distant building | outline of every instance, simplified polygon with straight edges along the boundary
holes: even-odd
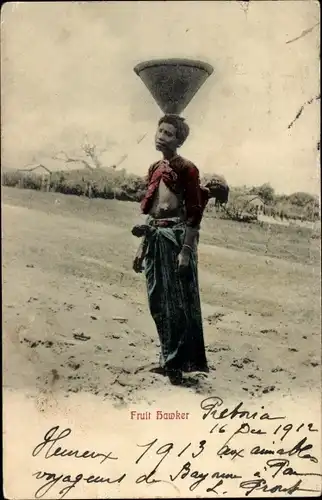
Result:
[[[244,195],[237,196],[236,201],[238,201],[238,205],[242,206],[244,211],[247,212],[255,210],[257,214],[260,214],[264,212],[265,203],[260,196],[253,194],[244,194]]]
[[[51,174],[51,170],[50,170],[45,166],[42,164],[37,164],[25,168],[23,169],[18,169],[18,171],[23,172],[27,174],[30,173],[43,176],[50,176]]]
[[[26,177],[29,175],[35,176],[39,179],[40,177],[40,189],[44,191],[49,191],[50,189],[51,172],[45,165],[41,164],[35,164],[30,166],[23,169],[18,169],[18,171],[22,173],[22,177],[19,182],[19,187],[24,187]]]
[[[37,173],[45,172],[46,169],[48,173],[60,172],[62,171],[64,172],[69,171],[82,170],[86,169],[90,171],[96,168],[91,165],[90,162],[84,159],[75,157],[69,158],[67,155],[66,157],[62,156],[53,157],[41,156],[34,163],[27,165],[19,171],[27,171]]]

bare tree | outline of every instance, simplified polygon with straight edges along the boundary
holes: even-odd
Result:
[[[97,168],[102,168],[102,163],[100,159],[100,157],[104,152],[108,150],[108,147],[101,148],[99,149],[95,144],[91,144],[87,141],[83,143],[82,148],[83,151],[88,158],[90,158],[96,169]]]
[[[89,142],[86,135],[80,149],[85,154],[85,158],[76,154],[69,155],[66,151],[60,151],[51,158],[58,160],[62,160],[66,163],[81,163],[90,170],[98,169],[103,167],[102,163],[100,159],[101,155],[106,151],[108,151],[113,142],[108,140],[106,144],[103,148],[98,148],[96,144]]]
[[[80,149],[84,154],[86,159],[80,156],[76,155],[71,156],[64,151],[61,151],[53,156],[52,158],[58,160],[62,160],[66,163],[75,163],[79,162],[83,164],[87,169],[93,170],[100,169],[104,167],[101,160],[101,157],[103,153],[110,150],[110,148],[115,142],[110,140],[105,141],[105,146],[99,149],[96,144],[89,141],[86,134]],[[129,157],[129,152],[123,154],[119,160],[109,167],[115,170]],[[134,147],[138,144],[140,144],[147,134],[142,134],[136,139]]]
[[[95,170],[94,169],[87,161],[82,158],[73,158],[68,155],[65,151],[60,151],[60,152],[53,156],[52,158],[56,160],[62,160],[66,163],[73,163],[78,162],[83,163],[85,167],[91,170]]]

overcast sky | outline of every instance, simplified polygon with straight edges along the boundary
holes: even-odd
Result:
[[[7,3],[2,10],[2,164],[11,167],[21,167],[33,160],[48,157],[63,149],[70,153],[80,148],[85,136],[100,147],[109,146],[103,158],[106,165],[114,164],[125,152],[130,154],[122,166],[141,175],[158,156],[153,145],[155,126],[161,112],[146,88],[133,71],[134,65],[148,58],[183,57],[201,59],[214,65],[214,72],[183,113],[191,128],[191,135],[180,153],[194,162],[202,173],[215,172],[224,175],[231,185],[271,183],[278,192],[288,193],[300,190],[319,193],[319,182],[316,145],[319,138],[319,100],[307,105],[299,118],[289,130],[288,125],[303,104],[319,94],[319,27],[292,43],[286,43],[319,22],[319,3],[311,1],[252,1],[246,14],[241,3],[233,0],[224,2],[180,1],[154,2],[85,2]],[[145,138],[138,146],[135,141],[144,134]]]

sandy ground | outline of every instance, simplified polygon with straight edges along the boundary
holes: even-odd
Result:
[[[52,194],[32,193],[28,195],[13,189],[5,189],[2,200],[3,254],[3,380],[5,400],[5,432],[14,440],[13,422],[17,420],[17,412],[11,412],[11,408],[19,408],[18,413],[30,412],[31,419],[43,422],[64,408],[65,418],[70,419],[71,409],[79,408],[73,418],[77,421],[81,413],[84,426],[84,404],[86,418],[94,421],[103,407],[126,416],[135,407],[151,408],[180,403],[182,411],[211,395],[225,396],[233,402],[243,401],[254,407],[276,403],[284,412],[295,405],[289,416],[310,414],[311,421],[320,429],[320,397],[321,359],[319,266],[316,259],[282,259],[248,251],[244,248],[234,249],[210,244],[206,234],[202,231],[199,252],[201,291],[205,340],[210,370],[207,379],[197,374],[187,377],[184,387],[172,387],[166,378],[150,372],[147,367],[158,360],[158,340],[153,322],[148,313],[144,276],[135,274],[131,269],[131,262],[139,241],[130,234],[131,225],[141,220],[135,204],[77,198]],[[22,485],[13,487],[15,498],[23,498]],[[8,460],[8,475],[12,486],[13,472]],[[183,496],[196,496],[198,492],[180,491]],[[69,498],[88,498],[85,489],[79,497],[69,494]],[[169,487],[165,495],[180,494]],[[10,460],[18,460],[10,447]],[[20,427],[20,434],[26,436],[26,427]],[[37,428],[32,427],[29,435],[36,435]],[[129,494],[122,489],[121,497]],[[204,223],[208,231],[211,222]],[[97,421],[97,430],[103,424]],[[104,208],[104,218],[99,215]],[[319,442],[319,432],[314,439]]]

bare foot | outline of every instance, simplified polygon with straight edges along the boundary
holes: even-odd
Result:
[[[181,385],[183,380],[182,372],[179,370],[169,370],[167,373],[168,376],[171,384],[174,385]]]

